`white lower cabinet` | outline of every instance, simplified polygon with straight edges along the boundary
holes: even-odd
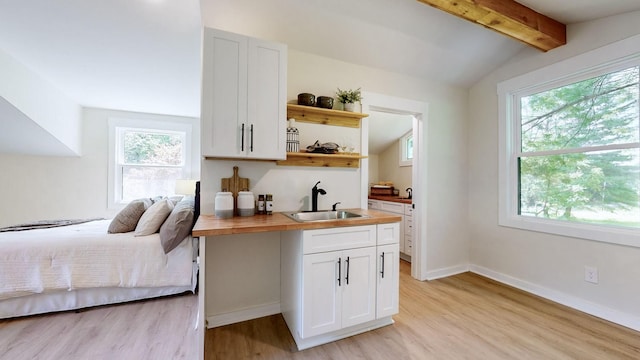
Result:
[[[379,274],[377,275],[376,294],[377,302],[376,307],[376,317],[381,318],[385,316],[390,316],[399,313],[399,244],[392,244],[377,247],[377,254]]]
[[[399,223],[348,227],[302,231],[288,231],[281,234],[281,310],[287,324],[300,350],[333,341],[393,323],[391,316],[398,312],[399,282]]]
[[[373,246],[368,248],[304,255],[303,266],[303,276],[304,292],[302,301],[303,313],[303,325],[301,337],[305,338],[325,333],[375,319],[376,312],[375,306],[376,286],[375,282],[376,250]]]

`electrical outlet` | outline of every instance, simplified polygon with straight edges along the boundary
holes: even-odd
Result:
[[[591,283],[597,284],[598,282],[598,270],[596,267],[586,266],[585,267],[584,280]]]

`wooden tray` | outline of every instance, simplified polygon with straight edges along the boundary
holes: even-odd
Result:
[[[234,200],[234,214],[237,208],[237,196],[239,191],[249,191],[249,179],[239,177],[239,170],[238,166],[233,166],[233,176],[230,178],[221,178],[221,190],[227,192],[231,192],[233,196]]]

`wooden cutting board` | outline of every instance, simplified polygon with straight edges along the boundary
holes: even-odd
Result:
[[[249,191],[249,178],[241,178],[238,173],[239,169],[236,165],[233,168],[233,176],[230,178],[221,178],[221,187],[222,191],[227,192],[231,192],[233,196],[234,206],[234,215],[237,210],[237,197],[239,191]]]
[[[249,191],[249,178],[243,178],[239,177],[238,173],[239,169],[236,165],[233,168],[233,176],[230,178],[221,178],[221,187],[222,191],[231,192],[236,199],[239,191]]]

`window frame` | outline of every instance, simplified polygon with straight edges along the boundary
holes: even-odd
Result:
[[[640,36],[635,36],[562,61],[514,78],[499,83],[497,89],[498,96],[499,128],[499,208],[498,222],[500,226],[617,244],[640,247],[640,232],[635,228],[627,228],[612,226],[581,223],[518,215],[519,202],[518,177],[519,173],[517,164],[518,154],[523,154],[520,150],[519,98],[532,94],[634,66],[640,66]]]
[[[193,131],[192,125],[184,122],[165,120],[150,120],[126,118],[117,118],[113,117],[108,119],[109,134],[109,157],[108,180],[108,209],[117,209],[122,207],[129,202],[122,200],[122,170],[120,167],[119,159],[121,155],[122,145],[120,137],[126,130],[138,130],[142,132],[161,133],[174,133],[182,134],[184,141],[182,174],[181,178],[187,178],[192,172],[193,167],[192,158]],[[139,164],[134,166],[166,167],[175,168],[180,166],[149,165]],[[172,195],[170,194],[157,194],[160,195]]]
[[[412,158],[408,158],[407,149],[407,145],[408,140],[413,138],[413,132],[412,130],[403,135],[399,140],[399,166],[412,166],[413,164],[413,156]]]

